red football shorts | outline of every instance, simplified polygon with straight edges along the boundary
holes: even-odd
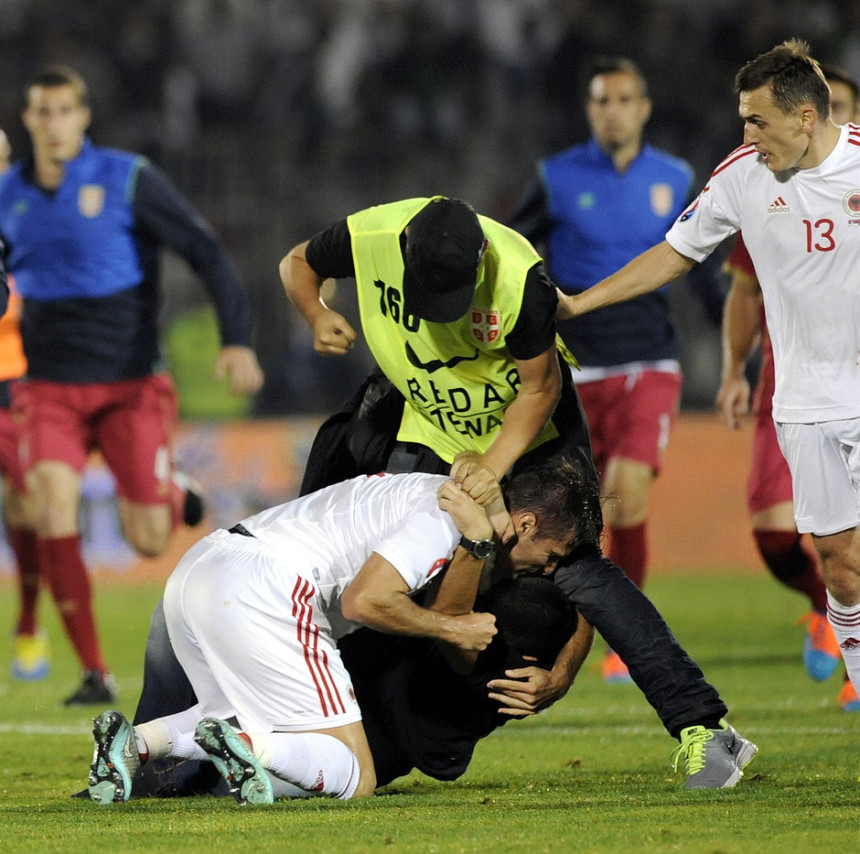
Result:
[[[169,500],[173,463],[172,440],[178,419],[177,395],[172,380],[164,373],[141,378],[104,383],[71,384],[37,380],[28,380],[16,383],[12,393],[13,410],[19,415],[23,452],[22,462],[25,471],[41,460],[60,460],[82,473],[90,451],[98,449],[115,478],[118,495],[133,502],[145,504],[160,504]]]
[[[681,374],[663,371],[645,370],[640,372],[613,376],[605,379],[576,384],[588,419],[595,461],[599,473],[603,473],[609,460],[613,458],[631,459],[649,465],[655,473],[659,472],[662,455],[667,445],[671,428],[677,418],[682,382]]]
[[[774,423],[769,413],[755,416],[751,466],[747,486],[747,503],[750,514],[754,514],[779,503],[793,501],[792,481],[790,470],[779,446]]]
[[[8,477],[16,489],[22,493],[25,489],[25,483],[19,455],[18,432],[18,426],[12,416],[10,409],[0,407],[0,472],[4,477]]]

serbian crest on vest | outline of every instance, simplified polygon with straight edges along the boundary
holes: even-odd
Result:
[[[78,209],[83,216],[89,218],[94,218],[100,215],[104,207],[105,195],[105,189],[103,186],[90,184],[81,186],[78,197]]]
[[[480,342],[492,342],[496,340],[500,333],[500,314],[499,310],[493,309],[485,309],[472,307],[470,310],[471,316],[471,325],[473,336]]]

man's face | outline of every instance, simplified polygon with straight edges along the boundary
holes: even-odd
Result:
[[[830,81],[829,84],[831,91],[831,117],[834,123],[838,125],[857,121],[854,98],[851,88],[844,83],[836,81]]]
[[[570,549],[570,541],[552,538],[545,538],[528,534],[520,534],[509,551],[510,562],[514,572],[538,573],[545,575],[552,573],[556,568],[560,560]]]
[[[642,132],[651,112],[651,101],[642,94],[641,84],[635,75],[625,71],[599,75],[593,78],[589,87],[589,96],[586,106],[586,113],[592,133],[601,148],[609,152],[630,145],[640,145]]]
[[[85,133],[90,121],[90,110],[81,104],[77,91],[71,84],[51,87],[34,86],[29,89],[27,106],[22,115],[22,121],[30,135],[36,159],[64,163],[75,158],[80,151]]]
[[[802,160],[808,150],[810,139],[807,131],[809,108],[802,107],[794,112],[787,114],[774,104],[771,89],[767,85],[754,90],[740,93],[739,113],[744,122],[744,143],[755,147],[766,166],[773,172],[780,172],[794,168],[802,167]]]

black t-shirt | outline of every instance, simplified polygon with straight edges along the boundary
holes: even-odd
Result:
[[[505,342],[513,358],[522,361],[536,357],[550,348],[555,340],[555,315],[557,304],[556,291],[546,272],[543,262],[539,261],[527,273],[523,301],[514,327]],[[312,269],[323,278],[354,278],[355,270],[350,233],[345,218],[312,237],[306,249],[306,258]],[[406,241],[404,234],[401,238],[401,245]]]

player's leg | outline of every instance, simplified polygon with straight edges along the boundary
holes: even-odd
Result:
[[[654,708],[669,733],[680,740],[682,730],[698,725],[716,734],[721,731],[720,721],[728,710],[715,688],[706,681],[701,670],[679,644],[660,614],[644,593],[634,585],[622,570],[602,555],[598,543],[581,549],[554,573],[553,579],[577,607],[580,613],[622,657],[637,685]],[[561,428],[559,439],[523,458],[518,465],[526,465],[540,453],[560,453],[579,459],[592,470],[595,486],[595,500],[599,500],[597,474],[592,462],[588,427],[578,396],[572,387],[565,387],[553,421]],[[709,755],[706,766],[724,758],[724,780],[735,774],[732,765],[738,759],[722,741],[723,754]],[[719,787],[719,779],[713,785]]]
[[[314,585],[313,574],[301,575],[299,568],[315,566],[318,556],[297,546],[288,564],[254,538],[218,530],[192,548],[169,579],[164,598],[165,617],[174,650],[192,685],[204,716],[196,730],[196,739],[218,765],[239,801],[264,802],[268,797],[259,769],[270,772],[308,792],[343,797],[370,793],[375,786],[369,749],[360,723],[361,714]],[[217,673],[217,684],[199,676],[204,659],[210,673]],[[238,722],[238,731],[227,723],[232,717]]]
[[[104,410],[95,427],[97,443],[117,482],[118,510],[123,533],[130,544],[144,556],[157,557],[168,548],[172,531],[181,523],[198,524],[202,517],[202,504],[194,486],[188,478],[174,469],[173,442],[177,421],[177,397],[172,381],[165,375],[153,375],[148,377],[111,384],[112,406]]]
[[[750,472],[747,484],[747,501],[756,545],[767,567],[776,580],[802,594],[809,600],[810,610],[805,619],[807,627],[804,643],[803,660],[808,673],[813,679],[824,680],[832,674],[841,660],[838,644],[826,616],[826,589],[815,552],[797,530],[794,519],[793,491],[790,470],[779,446],[770,408],[757,412],[754,424],[753,447]],[[761,400],[761,393],[757,391],[756,398]]]
[[[154,608],[145,648],[142,689],[133,720],[135,724],[176,713],[195,705],[197,700],[190,682],[178,660],[171,644],[164,615],[163,599]]]
[[[4,520],[7,537],[16,561],[19,589],[19,610],[13,641],[12,677],[28,681],[42,679],[47,675],[49,667],[49,648],[47,634],[39,627],[37,610],[41,576],[38,542],[32,512],[32,500],[24,488],[20,488],[8,477],[2,477]]]
[[[376,788],[374,765],[361,721],[320,731],[306,732],[259,732],[235,731],[226,721],[205,717],[197,727],[196,738],[230,784],[231,792],[240,802],[251,801],[248,794],[257,795],[263,803],[268,796],[259,793],[261,776],[258,769],[263,769],[276,778],[271,796],[290,797],[326,796],[344,799],[371,796]],[[289,788],[279,785],[278,781],[287,782]]]
[[[860,418],[819,424],[776,424],[779,442],[792,473],[796,524],[799,532],[813,532],[813,541],[821,563],[821,572],[827,587],[828,617],[839,644],[849,677],[856,688],[860,685],[860,496],[857,491],[860,480]]]
[[[860,527],[827,536],[813,537],[822,565],[822,571],[828,591],[828,619],[832,626],[841,650],[849,678],[856,689],[860,688]]]
[[[604,519],[609,535],[607,557],[623,570],[638,587],[643,588],[647,572],[648,556],[647,513],[651,488],[660,468],[672,425],[676,419],[681,389],[681,376],[678,372],[648,370],[577,385],[590,426],[601,482]],[[628,669],[619,655],[610,646],[602,663],[603,678],[609,682],[622,683],[631,681]]]
[[[33,502],[33,516],[38,540],[39,562],[45,583],[49,586],[67,633],[83,668],[84,676],[80,687],[64,701],[69,705],[112,702],[115,698],[115,689],[103,657],[96,628],[90,580],[82,555],[78,525],[81,480],[89,445],[87,422],[90,406],[87,387],[29,380],[16,383],[13,389],[13,410],[18,418],[27,490]]]
[[[37,609],[40,581],[39,554],[32,499],[27,492],[18,449],[19,431],[8,406],[0,406],[0,473],[2,481],[3,522],[9,544],[15,557],[19,590],[19,610],[14,632],[11,671],[13,678],[27,680],[43,679],[48,673],[48,643],[46,634],[38,626]],[[2,387],[7,384],[0,383],[0,399],[4,399]]]

